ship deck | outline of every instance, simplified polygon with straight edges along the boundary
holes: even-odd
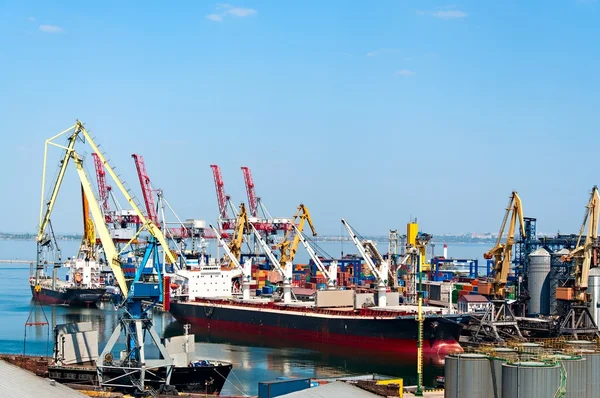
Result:
[[[253,311],[257,310],[287,314],[296,312],[305,316],[349,318],[358,319],[362,318],[367,319],[379,318],[380,319],[385,318],[392,319],[400,317],[413,317],[417,315],[417,306],[409,305],[403,305],[384,307],[377,307],[363,308],[356,310],[352,307],[322,308],[315,307],[314,302],[299,301],[286,304],[260,299],[241,300],[228,298],[196,298],[195,301],[188,301],[187,304],[203,306],[209,306],[231,308]],[[433,307],[423,307],[424,317],[445,315],[441,308]]]

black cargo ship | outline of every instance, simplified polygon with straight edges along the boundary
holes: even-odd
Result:
[[[247,304],[236,300],[220,299],[197,299],[189,302],[171,302],[169,311],[180,324],[192,324],[192,332],[199,333],[203,330],[215,335],[226,337],[230,335],[253,337],[257,340],[271,339],[286,343],[290,346],[308,347],[317,350],[335,348],[352,354],[363,352],[392,358],[396,362],[414,363],[417,358],[418,323],[414,314],[401,313],[387,310],[365,309],[351,311],[318,309],[313,307],[291,306],[272,302],[266,303]],[[424,340],[423,354],[425,362],[438,366],[443,365],[445,356],[450,353],[462,352],[459,340],[465,317],[457,315],[435,315],[425,315],[423,336]]]
[[[59,287],[55,290],[49,287],[43,286],[38,286],[36,291],[36,287],[32,283],[31,289],[34,300],[38,301],[43,304],[52,305],[66,305],[78,307],[87,307],[95,305],[102,297],[106,291],[105,287],[97,288],[62,287]]]

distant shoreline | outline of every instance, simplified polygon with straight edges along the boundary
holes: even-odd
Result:
[[[496,242],[496,238],[473,238],[469,236],[461,235],[460,236],[446,235],[447,236],[434,237],[430,244],[440,245],[447,244],[492,244]],[[0,240],[9,240],[36,241],[36,235],[30,234],[0,233]],[[346,236],[318,236],[316,237],[311,237],[311,240],[318,242],[350,242],[350,237]],[[74,234],[65,234],[63,235],[57,235],[55,239],[62,241],[82,240],[82,235]],[[389,242],[389,238],[386,236],[365,236],[362,238],[379,242]]]

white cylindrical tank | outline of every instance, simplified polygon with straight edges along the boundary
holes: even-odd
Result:
[[[587,379],[586,368],[586,359],[579,355],[561,354],[556,354],[551,357],[560,362],[564,370],[566,385],[566,393],[563,398],[581,398],[585,396],[586,392]],[[600,396],[600,391],[598,391],[598,392]]]
[[[467,397],[490,398],[494,398],[494,388],[490,363],[490,359],[485,355],[481,354],[458,354],[445,356],[445,379],[444,398],[462,398]]]
[[[588,280],[588,287],[587,291],[591,296],[591,301],[589,309],[593,319],[597,326],[600,321],[600,269],[597,267],[590,269]]]
[[[596,398],[600,397],[600,353],[594,350],[586,349],[578,350],[578,354],[585,358],[586,374],[586,398]]]
[[[502,366],[502,387],[503,397],[518,398],[549,398],[554,397],[560,385],[560,365],[541,362],[517,362],[515,363],[504,363]]]
[[[549,252],[543,248],[539,248],[529,255],[528,284],[528,289],[530,296],[528,310],[528,314],[538,314],[549,315],[550,311],[550,283],[549,279],[551,259]]]
[[[516,345],[516,349],[519,355],[521,361],[529,361],[533,360],[537,358],[544,352],[544,347],[537,343],[531,343],[527,342]]]

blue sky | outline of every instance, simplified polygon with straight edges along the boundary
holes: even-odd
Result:
[[[497,231],[511,190],[520,192],[526,215],[538,218],[538,231],[577,232],[592,185],[599,183],[597,162],[600,98],[600,3],[588,0],[520,1],[238,1],[227,4],[204,1],[91,2],[65,1],[58,3],[2,0],[0,4],[0,120],[3,141],[0,152],[4,193],[0,197],[0,231],[34,231],[38,221],[40,181],[44,140],[81,118],[104,147],[130,186],[138,186],[131,153],[143,154],[154,187],[160,187],[182,218],[216,219],[217,209],[210,163],[221,165],[227,191],[236,203],[246,199],[240,165],[251,167],[258,192],[274,216],[291,216],[300,202],[307,204],[322,235],[340,233],[342,215],[362,234],[385,234],[389,228],[403,228],[411,216],[419,219],[422,229],[434,234]],[[79,199],[75,173],[71,170],[53,220],[58,231],[80,231]]]

